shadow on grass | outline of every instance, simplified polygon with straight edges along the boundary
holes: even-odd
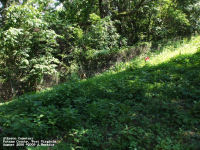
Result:
[[[135,149],[173,149],[179,150],[186,149],[200,149],[200,100],[200,52],[192,55],[181,55],[170,60],[170,61],[154,66],[147,65],[141,68],[129,68],[122,72],[115,74],[109,74],[109,73],[86,80],[67,83],[56,87],[52,90],[33,95],[25,95],[14,101],[0,106],[0,125],[2,128],[0,135],[0,141],[2,137],[33,137],[36,139],[59,139],[61,138],[66,148],[95,149]]]

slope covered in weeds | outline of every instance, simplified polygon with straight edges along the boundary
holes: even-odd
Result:
[[[15,100],[0,105],[0,124],[2,131],[0,134],[1,142],[3,137],[32,137],[35,139],[57,139],[59,144],[50,149],[66,150],[69,149],[93,150],[102,149],[112,150],[119,149],[124,150],[128,149],[132,150],[184,150],[196,150],[200,149],[200,48],[200,37],[195,37],[190,42],[182,44],[176,48],[172,47],[166,47],[160,54],[150,53],[150,62],[145,63],[141,56],[131,62],[123,64],[120,64],[111,70],[103,74],[90,79],[78,81],[74,81],[57,86],[50,90],[35,94],[29,95],[25,95]],[[33,148],[29,147],[29,150],[36,150],[48,149],[44,147],[39,147]]]

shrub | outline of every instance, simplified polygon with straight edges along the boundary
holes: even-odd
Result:
[[[88,72],[93,69],[95,70],[104,64],[104,63],[109,61],[107,57],[104,56],[110,56],[111,53],[118,51],[121,47],[126,46],[126,40],[124,39],[118,34],[113,21],[109,18],[111,17],[106,17],[102,19],[97,15],[93,13],[94,14],[90,14],[90,16],[89,20],[90,24],[88,28],[84,33],[80,43],[80,47],[77,48],[74,52],[74,56],[76,56],[76,60],[77,64],[79,64],[80,67],[83,72]],[[95,65],[95,66],[92,65],[96,64]]]
[[[11,87],[11,92],[14,96],[17,92],[19,93],[23,93],[26,91],[36,91],[37,85],[41,82],[44,75],[49,74],[51,75],[56,73],[56,67],[59,62],[53,55],[57,50],[57,44],[56,39],[58,35],[52,30],[49,30],[47,23],[43,19],[39,11],[31,6],[25,5],[14,5],[9,7],[6,15],[7,19],[6,21],[4,30],[1,34],[0,39],[1,39],[0,46],[1,51],[0,54],[1,59],[0,66],[1,78],[6,79],[6,82],[9,82]]]

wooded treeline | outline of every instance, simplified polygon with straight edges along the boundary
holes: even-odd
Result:
[[[147,50],[150,46],[150,42],[156,43],[160,40],[178,37],[190,36],[194,33],[200,32],[200,4],[199,0],[60,0],[56,1],[52,0],[0,0],[0,71],[0,99],[6,99],[29,92],[36,91],[42,88],[66,81],[70,79],[85,78],[102,71],[112,65],[112,62],[124,60],[129,55],[136,55],[140,53],[139,47]]]

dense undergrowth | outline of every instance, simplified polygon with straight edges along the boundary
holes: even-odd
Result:
[[[144,51],[148,51],[152,43],[153,48],[161,40],[166,40],[176,38],[182,38],[200,33],[200,0],[103,0],[0,0],[0,102],[5,102],[29,92],[37,92],[49,87],[70,81],[76,79],[90,78],[107,70],[117,62],[128,61]]]
[[[104,150],[128,150],[126,149],[135,150],[196,150],[200,149],[200,57],[200,37],[198,36],[183,44],[167,46],[159,54],[153,53],[149,54],[150,58],[149,62],[145,63],[142,56],[128,63],[123,63],[118,65],[111,70],[90,79],[77,81],[73,81],[57,86],[52,89],[35,94],[24,95],[17,99],[0,105],[0,124],[2,131],[0,135],[1,142],[3,137],[34,137],[34,139],[56,139],[60,142],[57,146],[49,149],[65,150],[69,149],[94,150],[100,149]],[[29,150],[37,150],[48,149],[45,147],[29,148]]]

